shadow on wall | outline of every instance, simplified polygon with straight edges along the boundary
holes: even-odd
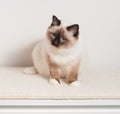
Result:
[[[23,67],[32,66],[33,65],[32,58],[32,52],[35,46],[38,42],[33,42],[35,43],[32,43],[28,45],[27,45],[24,47],[17,50],[17,52],[14,52],[7,56],[10,57],[6,59],[10,61],[8,61],[6,66],[19,66]]]

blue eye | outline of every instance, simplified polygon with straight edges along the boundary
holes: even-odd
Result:
[[[62,37],[61,40],[60,38],[61,43],[65,43],[66,41],[66,39]]]
[[[56,38],[56,35],[53,33],[51,33],[51,38],[54,39]]]

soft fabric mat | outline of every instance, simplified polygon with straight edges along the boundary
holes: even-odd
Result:
[[[32,75],[28,75],[23,73],[23,69],[25,68],[0,68],[0,99],[113,99],[120,98],[120,69],[92,69],[82,71],[79,77],[80,85],[79,87],[72,87],[65,83],[66,82],[62,79],[60,85],[51,85],[48,83],[48,79],[42,76],[37,75],[39,74]]]

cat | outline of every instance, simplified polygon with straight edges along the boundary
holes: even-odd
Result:
[[[46,34],[45,38],[41,39],[40,41],[35,47],[32,54],[33,59],[34,67],[26,68],[24,71],[25,73],[30,74],[38,73],[41,75],[45,76],[49,76],[49,82],[54,85],[60,84],[60,80],[61,76],[62,76],[66,77],[67,83],[72,86],[79,86],[79,83],[78,78],[81,60],[82,54],[82,47],[81,42],[79,36],[79,24],[65,25],[62,20],[58,19],[59,18],[54,15],[52,17],[52,22],[48,28]]]

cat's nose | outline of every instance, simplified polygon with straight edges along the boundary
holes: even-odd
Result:
[[[57,47],[58,45],[59,47],[59,41],[57,40],[55,40],[52,44]]]

